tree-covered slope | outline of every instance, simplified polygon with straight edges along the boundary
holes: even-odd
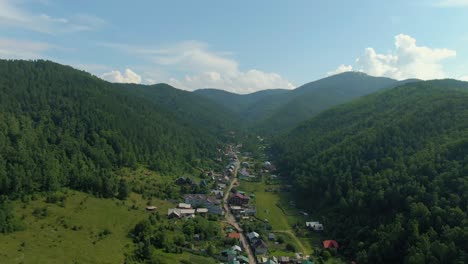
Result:
[[[235,112],[231,110],[228,103],[224,104],[195,93],[177,89],[167,84],[144,85],[130,84],[120,84],[119,86],[125,87],[129,93],[135,96],[143,98],[156,105],[167,110],[175,115],[180,119],[193,126],[199,127],[218,135],[223,135],[226,131],[238,128],[241,123],[239,117]]]
[[[247,120],[253,120],[252,116],[246,114],[253,112],[249,109],[254,109],[256,105],[260,102],[264,102],[268,101],[267,98],[276,98],[281,95],[285,94],[289,92],[289,90],[281,89],[272,89],[264,90],[248,94],[237,94],[229,92],[223,90],[213,89],[200,89],[193,92],[195,93],[212,100],[243,116]]]
[[[285,101],[285,103],[273,111],[269,116],[265,116],[264,120],[260,125],[267,132],[277,132],[292,128],[322,111],[332,107],[364,95],[370,94],[379,90],[396,85],[398,81],[392,79],[381,77],[374,77],[358,72],[346,72],[341,74],[335,75],[306,84],[292,91],[288,98],[282,98],[277,100]]]
[[[128,92],[127,88],[108,83],[81,71],[69,67],[46,61],[10,61],[0,60],[0,195],[28,193],[39,190],[53,190],[60,186],[66,186],[99,194],[107,197],[116,195],[118,186],[117,178],[112,173],[116,168],[143,164],[163,174],[186,171],[212,155],[217,146],[217,139],[209,133],[182,120],[177,115],[158,105]]]
[[[274,149],[282,172],[289,176],[295,183],[297,203],[309,209],[325,223],[326,236],[337,240],[343,245],[341,252],[360,263],[466,263],[468,255],[468,221],[467,217],[468,185],[468,83],[451,80],[412,83],[376,93],[324,112],[295,129],[286,136],[278,139]]]
[[[293,90],[284,90],[280,89],[260,91],[255,93],[244,95],[235,94],[220,90],[212,89],[201,89],[194,92],[219,103],[239,114],[242,119],[250,125],[250,127],[264,134],[275,134],[293,128],[303,121],[307,120],[320,112],[329,108],[349,101],[358,97],[372,93],[382,89],[396,86],[402,83],[392,79],[381,77],[374,77],[358,72],[346,72],[305,84]]]

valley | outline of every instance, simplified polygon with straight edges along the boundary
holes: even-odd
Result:
[[[0,263],[234,263],[384,263],[464,263],[466,259],[468,182],[468,83],[449,79],[428,81],[414,79],[399,81],[388,78],[370,76],[360,72],[346,72],[306,84],[294,90],[274,89],[243,95],[212,89],[203,89],[192,92],[183,91],[166,84],[146,85],[109,83],[85,72],[49,61],[0,60],[0,248]]]

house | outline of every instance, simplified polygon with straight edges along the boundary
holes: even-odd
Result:
[[[232,205],[231,204],[230,209],[233,214],[237,214],[242,212],[242,207],[240,206],[236,206]]]
[[[218,183],[217,188],[220,190],[224,190],[226,188],[226,184],[222,183]]]
[[[211,193],[215,195],[214,196],[218,199],[222,199],[224,196],[224,192],[220,190],[212,190]]]
[[[184,209],[189,209],[191,208],[191,204],[185,203],[179,203],[177,207],[177,208]]]
[[[232,250],[239,252],[242,252],[242,250],[240,246],[236,245],[235,245],[231,247],[231,251]]]
[[[261,239],[258,239],[251,245],[254,250],[255,254],[258,255],[263,255],[267,254],[268,250],[268,247],[265,242]]]
[[[274,241],[275,239],[275,234],[274,233],[270,233],[268,234],[268,238],[270,241]]]
[[[260,236],[258,233],[254,232],[251,232],[247,234],[247,236],[250,241],[258,239]]]
[[[248,208],[246,209],[245,209],[243,214],[247,216],[255,216],[256,214],[256,209]]]
[[[169,218],[180,218],[184,216],[188,216],[193,217],[195,213],[195,209],[186,209],[174,208],[170,208],[172,209],[168,209],[168,214],[167,214]]]
[[[180,210],[177,210],[173,208],[174,209],[168,209],[168,217],[171,218],[181,218],[182,216],[180,212]]]
[[[229,198],[229,204],[238,205],[247,205],[249,203],[250,199],[250,197],[239,193],[237,193],[233,195]]]
[[[222,255],[223,259],[229,262],[235,260],[237,256],[237,252],[233,250],[229,249],[228,249],[221,251],[221,257]]]
[[[323,224],[322,224],[318,222],[306,222],[306,227],[309,228],[310,228],[316,231],[322,231],[323,229]]]
[[[240,233],[234,232],[232,232],[228,234],[228,238],[235,239],[239,240],[241,237]]]
[[[290,258],[286,256],[282,256],[278,258],[278,262],[282,264],[286,263],[290,263]]]
[[[188,194],[184,196],[184,200],[186,204],[191,204],[195,207],[201,207],[206,208],[208,209],[208,213],[212,214],[223,215],[224,213],[223,209],[221,207],[221,202],[213,197],[202,194]]]
[[[197,215],[198,214],[208,213],[208,209],[206,208],[197,208],[196,211]]]
[[[338,249],[339,247],[339,245],[337,241],[333,240],[324,240],[323,243],[323,247],[326,249],[334,248]]]
[[[258,263],[265,264],[278,264],[277,258],[273,256],[274,257],[267,258],[269,257],[260,256],[262,257],[258,257]]]
[[[146,211],[148,211],[152,212],[157,210],[157,207],[155,206],[147,206],[146,209]]]

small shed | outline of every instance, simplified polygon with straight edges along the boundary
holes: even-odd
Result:
[[[157,210],[157,207],[155,206],[147,206],[146,209],[146,211],[148,211],[152,212]]]
[[[270,233],[268,234],[268,238],[270,241],[274,241],[276,238],[274,233]]]

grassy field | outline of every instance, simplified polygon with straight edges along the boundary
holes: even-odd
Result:
[[[137,222],[147,217],[149,213],[144,210],[147,202],[138,195],[132,194],[125,202],[114,199],[100,199],[81,192],[65,190],[66,200],[62,203],[53,204],[45,202],[45,197],[38,195],[36,200],[32,200],[28,202],[15,201],[15,214],[20,218],[24,225],[24,230],[5,235],[0,235],[0,263],[123,263],[126,253],[133,252],[133,243],[128,236],[129,231],[134,227]],[[175,260],[206,259],[201,257],[186,253],[174,255],[165,254],[166,257]],[[163,214],[172,204],[162,200],[152,199],[152,204],[156,205]]]
[[[314,241],[318,243],[320,241],[316,237],[305,234],[308,236],[297,236],[292,230],[293,225],[298,222],[305,223],[305,218],[301,215],[293,208],[286,207],[286,206],[280,194],[281,193],[267,192],[266,189],[278,189],[279,185],[267,185],[263,182],[252,182],[242,181],[240,189],[249,193],[255,193],[255,198],[253,201],[257,209],[257,218],[261,220],[267,220],[272,227],[273,232],[278,232],[285,238],[285,242],[293,244],[298,250],[306,254],[313,254],[313,246],[319,246],[311,243]],[[290,255],[292,254],[287,254],[279,246],[271,245],[274,255]],[[282,205],[283,210],[277,205]]]

